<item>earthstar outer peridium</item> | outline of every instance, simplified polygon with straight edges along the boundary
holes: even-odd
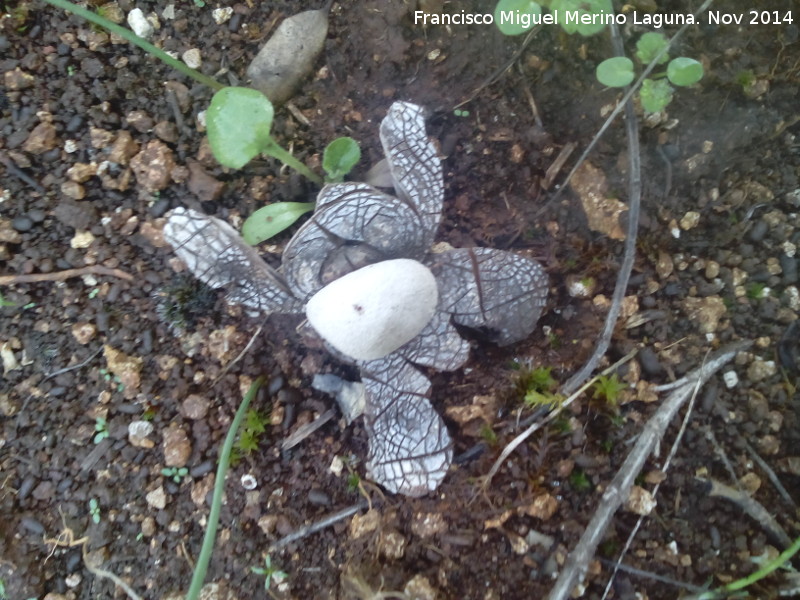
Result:
[[[320,191],[314,215],[297,231],[284,250],[280,269],[273,269],[224,221],[181,207],[170,212],[163,234],[193,274],[213,288],[226,288],[228,301],[245,306],[251,313],[305,314],[312,328],[334,349],[334,355],[359,367],[366,394],[366,425],[369,437],[367,475],[391,492],[420,497],[438,488],[452,461],[452,441],[442,420],[430,404],[431,383],[418,367],[455,371],[468,360],[469,346],[453,325],[476,329],[501,346],[519,341],[531,334],[544,307],[548,290],[548,278],[538,262],[511,252],[485,248],[431,250],[441,217],[444,192],[441,162],[426,134],[423,108],[407,102],[394,102],[380,126],[380,137],[392,178],[395,196],[365,184],[352,182],[327,185]]]

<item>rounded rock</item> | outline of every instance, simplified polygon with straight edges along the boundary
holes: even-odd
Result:
[[[322,289],[310,299],[306,307],[306,315],[311,326],[336,350],[355,360],[375,360],[388,355],[417,336],[433,317],[438,300],[437,282],[430,270],[419,262],[409,259],[394,259],[363,267],[336,280]]]
[[[29,231],[33,228],[34,224],[33,220],[30,217],[22,215],[14,218],[12,222],[12,226],[16,231],[21,232],[25,232]]]

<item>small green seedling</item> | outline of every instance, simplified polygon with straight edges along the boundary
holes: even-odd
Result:
[[[89,293],[88,295],[89,299],[94,299],[99,294],[100,290],[99,288],[93,288]]]
[[[685,57],[678,57],[671,60],[665,50],[668,44],[667,38],[659,33],[650,32],[644,34],[637,42],[636,58],[643,65],[647,65],[658,57],[657,64],[663,64],[669,61],[666,70],[644,80],[638,94],[643,108],[647,113],[653,113],[664,109],[672,99],[674,91],[672,85],[683,87],[694,85],[703,77],[704,71],[701,63],[693,59]],[[634,63],[628,57],[614,57],[601,62],[596,68],[596,76],[599,82],[610,87],[625,87],[634,80]]]
[[[747,298],[754,300],[760,299],[764,298],[768,296],[770,291],[766,284],[761,282],[752,282],[747,285],[746,290],[746,294]]]
[[[104,440],[109,437],[108,425],[106,419],[98,416],[95,421],[95,424],[94,428],[96,433],[93,439],[94,444],[98,444]]]
[[[303,215],[314,210],[316,202],[277,202],[258,209],[245,220],[242,229],[242,237],[249,245],[255,245],[271,238],[291,226]],[[361,152],[357,142],[349,137],[341,137],[332,141],[326,148],[323,155],[323,168],[326,172],[325,183],[334,183],[341,182],[344,178],[360,160]]]
[[[526,372],[521,375],[519,384],[522,388],[524,393],[524,402],[527,407],[532,408],[537,408],[541,406],[558,405],[563,401],[563,397],[554,393],[558,386],[558,382],[551,375],[552,368],[548,367],[537,367],[537,368]]]
[[[500,0],[495,7],[494,16],[494,22],[503,34],[509,36],[515,36],[527,32],[532,26],[532,19],[529,15],[541,15],[542,9],[541,5],[530,0]]]
[[[266,427],[268,423],[268,416],[265,415],[254,409],[250,409],[246,412],[244,422],[239,435],[234,445],[231,458],[232,464],[237,464],[242,457],[250,454],[258,449],[262,436],[266,431]]]
[[[553,0],[550,4],[550,9],[555,14],[559,24],[566,33],[570,34],[577,33],[585,37],[594,35],[602,31],[607,25],[600,16],[613,14],[613,8],[611,0]],[[568,14],[577,15],[577,19],[568,18]]]
[[[253,89],[241,87],[225,87],[215,93],[206,114],[206,120],[209,142],[214,156],[222,165],[239,170],[257,156],[263,154],[276,158],[317,184],[322,185],[322,179],[275,142],[270,133],[274,112],[273,105],[263,93]]]
[[[99,504],[97,498],[91,498],[89,502],[89,509],[91,518],[94,524],[99,524],[101,519],[101,514]]]
[[[171,478],[176,484],[180,484],[183,479],[188,475],[188,468],[184,467],[166,467],[161,469],[161,474],[166,477]]]
[[[124,385],[123,385],[119,376],[110,374],[107,369],[102,368],[98,371],[103,377],[104,381],[108,382],[112,381],[117,384],[117,391],[120,392],[124,390]]]
[[[498,438],[496,433],[489,424],[483,424],[480,430],[480,436],[488,445],[492,447],[496,446],[498,442]]]
[[[600,375],[593,385],[593,398],[604,402],[612,406],[616,406],[619,400],[621,392],[626,389],[626,384],[620,381],[616,373],[609,377]]]
[[[323,185],[323,180],[274,141],[270,133],[275,109],[269,99],[261,91],[240,87],[226,87],[216,92],[206,113],[206,119],[209,143],[215,157],[222,165],[239,170],[258,155],[272,156],[300,173],[316,184]],[[299,217],[313,209],[315,203],[275,203],[257,211],[246,220],[243,229],[243,237],[251,244],[259,243],[292,225]],[[341,181],[344,177],[360,159],[360,150],[357,143],[351,138],[343,137],[335,140],[326,147],[323,157],[323,167],[327,173],[329,182]]]
[[[353,139],[349,137],[339,137],[328,144],[324,151],[322,165],[327,175],[326,182],[331,183],[341,182],[344,178],[360,160],[361,156],[360,148],[357,142]]]
[[[11,307],[16,306],[16,303],[9,301],[8,302],[0,292],[0,308],[5,307]]]
[[[575,469],[569,476],[569,480],[570,484],[577,492],[582,493],[588,492],[592,486],[591,482],[585,472],[579,469]]]
[[[247,244],[256,245],[274,236],[292,225],[300,216],[315,209],[315,202],[278,202],[263,207],[257,210],[246,219],[242,227],[242,236]]]
[[[555,23],[559,24],[566,33],[570,34],[577,33],[583,36],[591,36],[605,29],[606,23],[601,17],[605,14],[612,14],[613,8],[610,0],[550,0],[549,5]],[[544,0],[537,2],[529,0],[500,0],[495,7],[494,16],[494,22],[500,31],[505,35],[514,36],[527,32],[535,25],[541,23],[542,5],[546,6],[548,2]]]
[[[359,492],[360,487],[361,483],[361,479],[359,475],[355,471],[351,471],[347,478],[347,488],[348,492],[355,493]]]
[[[251,572],[264,577],[265,578],[264,587],[265,591],[269,591],[272,583],[279,584],[288,577],[288,574],[272,566],[270,555],[265,555],[264,560],[264,567],[250,567]]]
[[[454,116],[459,117],[468,117],[470,114],[469,110],[455,109],[453,112]]]

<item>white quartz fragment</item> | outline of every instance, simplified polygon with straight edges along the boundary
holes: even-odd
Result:
[[[148,20],[142,10],[138,8],[134,8],[128,15],[127,20],[129,25],[135,34],[141,38],[148,39],[154,34],[154,27]]]
[[[311,326],[335,349],[356,360],[372,360],[384,357],[417,336],[433,316],[438,299],[437,283],[430,270],[419,262],[409,259],[394,259],[366,266],[330,283],[311,298],[306,307],[306,315]]]

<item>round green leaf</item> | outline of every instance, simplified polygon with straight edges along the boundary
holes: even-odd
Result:
[[[315,206],[314,202],[301,203],[297,202],[279,202],[268,205],[257,210],[244,221],[242,228],[242,236],[246,243],[254,245],[262,242],[281,232],[295,223],[298,218],[304,214],[313,210]]]
[[[689,86],[695,84],[703,77],[704,71],[701,63],[693,59],[685,57],[679,57],[672,60],[667,67],[667,76],[671,83],[680,86]]]
[[[626,57],[614,57],[603,61],[596,67],[596,77],[598,81],[604,85],[611,87],[623,87],[631,83],[634,78],[634,66],[632,61]]]
[[[239,87],[227,87],[216,92],[206,113],[206,123],[209,141],[214,156],[222,165],[236,169],[241,168],[271,144],[270,130],[273,118],[273,105],[260,91]]]
[[[668,42],[666,38],[663,34],[652,32],[648,32],[641,36],[636,45],[637,49],[636,54],[637,59],[643,64],[648,65],[662,49],[667,46]],[[665,52],[658,60],[658,64],[663,64],[669,60],[669,55]]]
[[[569,34],[578,33],[583,36],[590,36],[600,32],[605,28],[606,24],[602,16],[614,14],[611,0],[553,0],[550,5],[551,10],[556,14],[558,24]],[[578,20],[570,19],[569,16],[577,14]],[[588,15],[590,19],[588,23],[582,22]]]
[[[639,94],[641,103],[644,110],[648,113],[653,113],[664,109],[672,99],[673,89],[666,80],[662,79],[655,80],[651,79],[645,79],[642,84]]]
[[[328,176],[328,180],[332,182],[337,182],[342,180],[360,160],[361,152],[358,143],[353,139],[349,137],[339,137],[328,144],[324,151],[323,158],[323,168],[326,172]]]
[[[529,30],[533,27],[532,18],[529,21],[530,25],[526,26],[519,22],[518,14],[540,15],[542,10],[539,4],[530,0],[499,0],[495,8],[494,15],[494,22],[498,28],[504,35],[513,36],[522,34]],[[513,18],[512,22],[503,20],[503,13],[510,13]]]

